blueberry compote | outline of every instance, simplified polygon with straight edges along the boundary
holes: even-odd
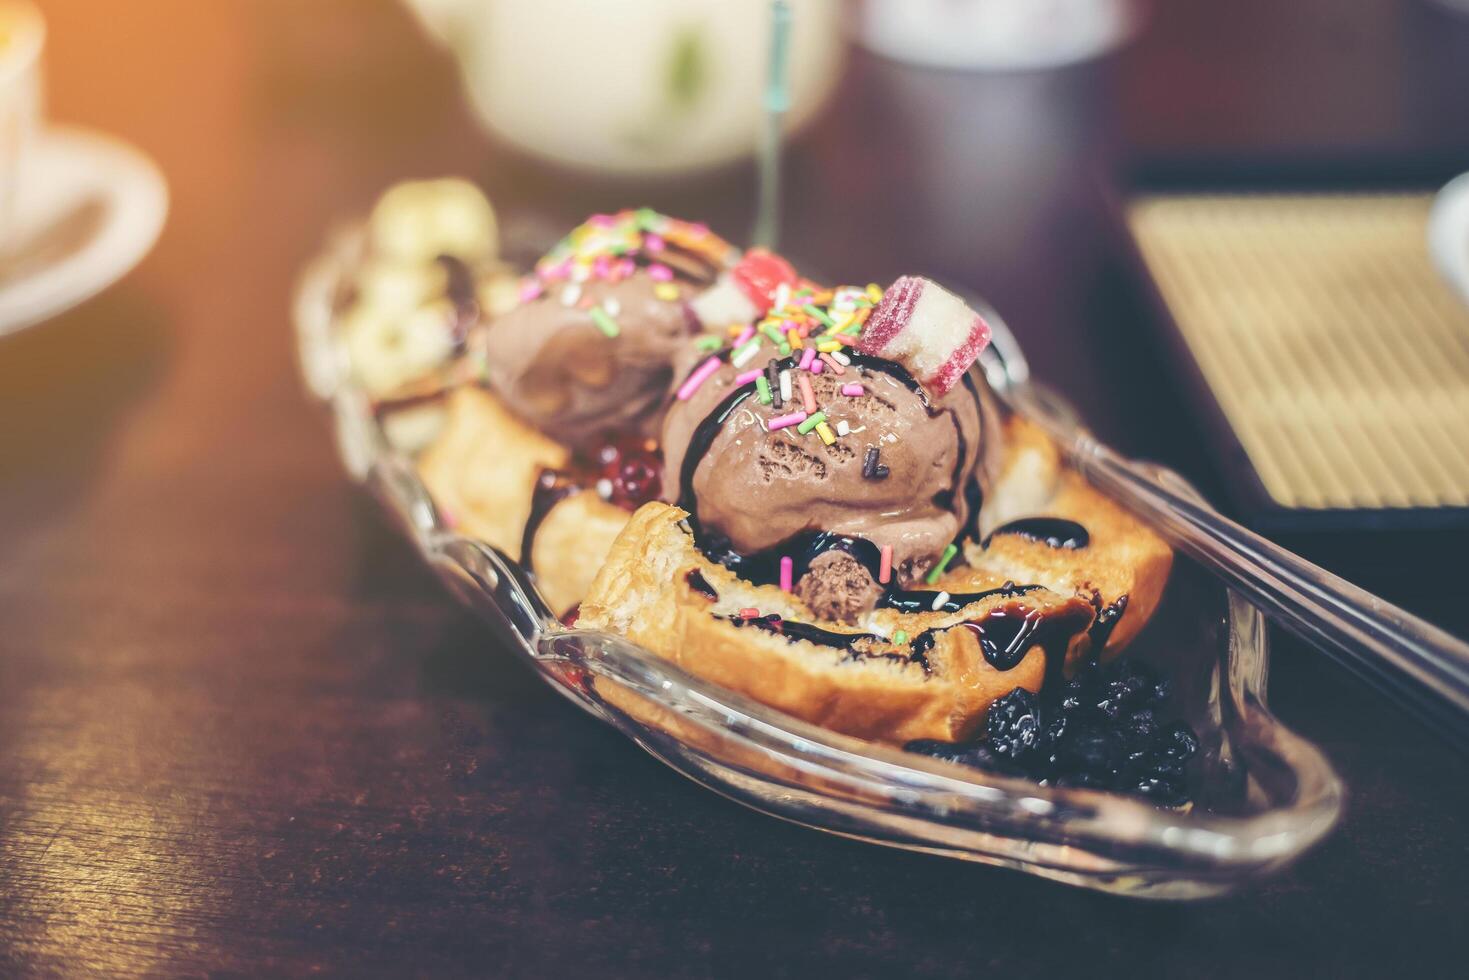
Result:
[[[1161,806],[1178,807],[1190,802],[1185,769],[1200,745],[1192,729],[1184,722],[1162,723],[1156,715],[1170,695],[1169,685],[1143,663],[1122,659],[1107,665],[1088,664],[1070,681],[1038,696],[1020,687],[997,700],[989,709],[984,736],[967,744],[920,740],[907,743],[907,750],[1004,774],[1025,776],[1046,785],[1096,788],[1143,797]]]

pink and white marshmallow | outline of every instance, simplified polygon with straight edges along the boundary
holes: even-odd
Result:
[[[987,323],[955,295],[928,279],[915,276],[904,276],[895,281],[886,291],[864,326],[858,345],[861,352],[901,362],[935,395],[945,394],[958,383],[990,341],[991,331]]]

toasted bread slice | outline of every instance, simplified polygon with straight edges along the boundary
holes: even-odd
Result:
[[[570,461],[570,451],[519,420],[505,408],[494,395],[475,385],[462,385],[448,395],[447,416],[439,436],[418,460],[419,472],[434,500],[458,530],[498,548],[514,560],[519,560],[524,528],[530,513],[535,483],[541,470],[562,468]]]
[[[584,491],[567,497],[553,506],[535,531],[532,541],[529,567],[543,595],[553,611],[562,616],[576,608],[588,591],[595,576],[603,564],[613,543],[631,516],[628,511],[602,499],[593,491]]]
[[[1050,655],[1072,666],[1085,655],[1094,609],[1086,599],[1039,589],[1021,594],[1002,591],[965,605],[956,612],[902,612],[890,609],[875,611],[860,628],[821,623],[821,630],[852,639],[838,647],[806,639],[799,627],[816,619],[798,598],[773,586],[751,585],[698,553],[679,508],[653,502],[638,510],[614,543],[581,608],[577,627],[617,632],[699,676],[821,726],[855,736],[898,743],[919,738],[962,740],[977,727],[990,703],[1016,687],[1040,690]],[[995,615],[1045,624],[1011,669],[999,670],[984,657],[978,633],[961,624]],[[958,594],[994,579],[968,570],[941,580],[936,587]],[[781,628],[741,618],[741,610],[753,608],[784,621]],[[899,628],[915,639],[927,635],[932,645],[887,640]]]

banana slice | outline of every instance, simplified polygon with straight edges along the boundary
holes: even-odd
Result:
[[[451,303],[441,301],[428,304],[410,312],[386,312],[376,307],[359,303],[347,312],[343,325],[343,334],[355,378],[371,397],[383,398],[408,383],[427,375],[453,357],[454,345],[452,332],[456,313]]]
[[[428,264],[441,255],[451,255],[471,263],[492,262],[498,255],[498,230],[496,217],[490,201],[472,184],[457,177],[434,180],[402,182],[391,187],[380,198],[369,217],[369,231],[376,254],[398,262]]]

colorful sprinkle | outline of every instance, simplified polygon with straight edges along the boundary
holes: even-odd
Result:
[[[665,302],[672,302],[678,300],[679,296],[678,288],[670,283],[666,282],[661,282],[655,285],[653,292],[656,298]]]
[[[848,383],[842,385],[840,389],[841,394],[851,397],[861,397],[865,394],[865,390],[862,384],[858,383]]]
[[[925,578],[925,582],[930,585],[935,584],[959,550],[956,544],[950,543],[944,551],[940,560]]]
[[[830,353],[823,352],[820,359],[827,364],[836,375],[843,375],[845,372],[845,367],[833,358]]]
[[[780,560],[779,582],[781,590],[788,593],[793,590],[793,559],[788,556],[783,556]]]
[[[763,374],[763,369],[752,369],[737,375],[734,380],[736,385],[744,385],[754,381]]]
[[[709,377],[719,370],[722,363],[718,357],[711,357],[696,369],[676,392],[676,399],[683,401],[687,401]]]
[[[673,270],[668,266],[662,263],[653,263],[647,268],[650,278],[659,283],[670,283],[674,278]]]
[[[738,334],[733,342],[734,346],[738,347],[745,344],[755,337],[755,330],[753,326],[748,326],[741,330]]]
[[[817,426],[825,422],[826,417],[824,412],[818,411],[813,414],[811,414],[797,426],[798,433],[804,435],[808,433]]]
[[[753,607],[745,607],[740,610],[738,614],[739,618],[746,619],[753,619],[759,617],[759,610]]]
[[[526,302],[536,299],[544,293],[544,286],[536,279],[527,278],[521,282],[519,290],[519,301]]]
[[[731,365],[737,368],[742,368],[757,355],[760,347],[760,341],[756,338],[738,348],[732,353],[730,361]]]
[[[756,384],[759,403],[765,405],[770,405],[773,401],[771,389],[768,382],[762,372],[754,379]]]
[[[817,343],[816,350],[824,354],[836,352],[840,350],[842,345],[840,341],[832,340],[824,340]]]
[[[823,361],[814,359],[809,367],[810,373],[815,374],[821,374],[825,366]]]
[[[698,350],[706,352],[717,350],[723,346],[723,340],[716,336],[705,336],[697,339],[695,345]]]
[[[880,302],[883,296],[883,291],[881,287],[874,283],[869,283],[866,288],[866,298],[875,305]]]
[[[778,409],[782,407],[784,398],[780,393],[776,362],[770,359],[765,366],[765,376],[768,388],[772,395],[774,406]]]
[[[892,545],[883,545],[880,549],[879,583],[884,585],[889,583],[891,579],[892,559]]]
[[[942,609],[945,604],[950,600],[950,593],[946,591],[939,591],[934,597],[931,606],[931,610],[936,612]]]
[[[837,422],[836,427],[836,433],[838,437],[845,437],[850,434],[850,425],[848,421],[844,419]]]
[[[594,307],[589,310],[589,314],[597,327],[609,338],[616,338],[621,333],[617,323],[609,313],[603,307]]]
[[[802,354],[798,366],[801,370],[809,370],[810,367],[817,354],[817,350],[810,348],[806,348]]]
[[[644,237],[644,248],[649,252],[661,252],[666,248],[666,244],[663,238],[657,234],[650,231]]]
[[[799,411],[787,415],[771,418],[767,424],[768,431],[776,431],[794,425],[798,425],[804,422],[808,418],[807,413]]]
[[[830,446],[835,442],[837,437],[827,423],[824,421],[816,425],[815,430],[824,445]]]
[[[785,340],[775,325],[767,322],[760,325],[760,331],[774,343],[779,344]]]
[[[800,331],[796,329],[790,329],[785,336],[792,350],[799,349],[804,349],[805,345]]]
[[[803,311],[829,328],[834,327],[834,322],[827,313],[814,304],[809,303],[802,307]]]
[[[779,390],[782,400],[788,401],[792,400],[793,395],[791,373],[789,369],[779,371]]]
[[[579,284],[573,283],[568,285],[561,291],[560,300],[564,306],[574,306],[582,296],[582,288]]]
[[[779,344],[778,349],[779,354],[783,357],[791,355],[792,350],[791,345],[787,342],[784,341]]]
[[[900,630],[896,630],[893,635],[892,639],[895,644],[903,644],[907,642],[908,638],[906,631]]]
[[[798,376],[801,391],[803,404],[808,414],[816,412],[817,408],[815,398],[810,383],[808,374],[803,373]]]

